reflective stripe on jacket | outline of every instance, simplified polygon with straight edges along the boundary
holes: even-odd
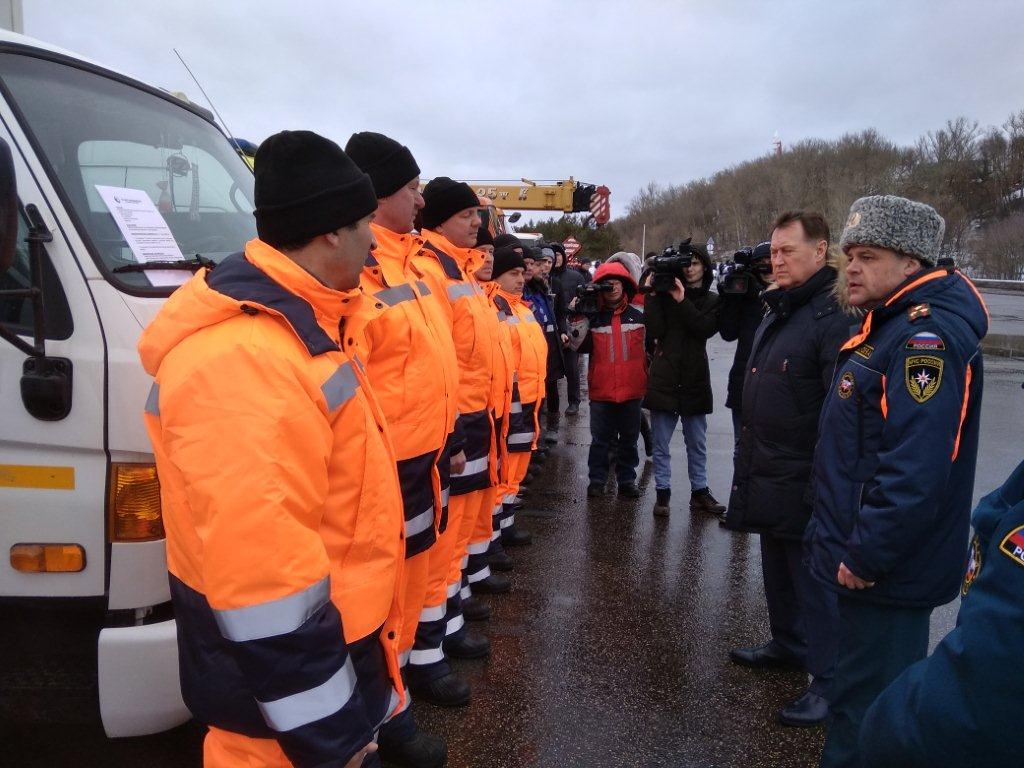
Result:
[[[386,418],[398,461],[406,525],[406,557],[412,556],[429,548],[435,538],[435,529],[441,527],[443,508],[440,478],[434,465],[455,425],[459,380],[459,371],[450,324],[442,318],[439,302],[448,303],[431,289],[423,275],[412,266],[412,257],[422,249],[423,241],[411,234],[399,234],[371,223],[378,244],[365,265],[359,281],[364,292],[376,302],[379,313],[368,317],[354,336],[361,343],[368,376]]]
[[[172,295],[139,340],[140,357],[155,380],[145,419],[159,470],[172,596],[176,611],[183,697],[200,721],[253,737],[276,739],[295,766],[344,763],[371,739],[380,722],[402,701],[397,654],[404,534],[395,457],[381,412],[357,356],[348,354],[356,340],[341,328],[375,309],[358,290],[334,292],[271,246],[255,239],[210,272],[202,271]]]

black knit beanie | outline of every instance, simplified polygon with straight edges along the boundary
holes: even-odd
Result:
[[[493,267],[491,279],[494,280],[500,275],[517,268],[525,268],[524,258],[518,254],[514,248],[509,246],[496,248],[493,257]]]
[[[476,243],[475,247],[479,248],[481,246],[488,245],[495,246],[495,241],[487,225],[482,225],[478,230]]]
[[[432,179],[426,186],[423,192],[425,205],[421,213],[423,226],[429,229],[433,229],[461,211],[480,206],[479,199],[468,184],[452,180],[451,178],[442,176]]]
[[[420,175],[420,170],[410,150],[396,141],[382,134],[373,132],[360,132],[352,135],[345,146],[345,151],[356,164],[370,176],[378,199],[388,197]]]
[[[376,210],[377,202],[371,181],[342,150],[337,144],[310,131],[283,131],[266,139],[260,146],[255,157],[255,215],[258,235],[261,240],[274,247],[300,242],[355,223]]]
[[[523,248],[521,241],[513,235],[508,233],[503,233],[494,238],[494,244],[496,249],[504,247]]]

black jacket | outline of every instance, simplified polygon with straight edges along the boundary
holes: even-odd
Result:
[[[742,295],[720,294],[719,325],[719,332],[723,340],[737,342],[732,366],[729,373],[726,406],[730,409],[740,409],[742,404],[743,383],[756,331],[765,313],[765,305],[760,296],[765,284],[750,278],[747,293]]]
[[[590,282],[582,273],[575,269],[557,268],[552,269],[550,277],[550,289],[556,296],[556,303],[562,308],[567,308],[576,294],[577,288]]]
[[[742,392],[742,428],[726,522],[730,529],[773,534],[784,538],[801,539],[811,514],[813,500],[809,488],[820,410],[830,386],[838,349],[850,336],[857,322],[841,310],[833,293],[836,271],[827,265],[802,285],[792,290],[773,289],[762,294],[768,310],[755,335]]]
[[[697,290],[686,288],[684,301],[677,303],[671,296],[649,293],[645,300],[645,313],[648,341],[653,343],[653,351],[644,406],[650,409],[676,412],[683,416],[712,413],[713,400],[706,346],[707,340],[717,332],[718,322],[719,296],[708,291],[712,278],[710,269],[706,269],[702,288]]]

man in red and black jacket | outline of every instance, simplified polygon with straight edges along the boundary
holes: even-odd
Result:
[[[641,401],[647,388],[647,366],[645,350],[645,331],[643,308],[630,303],[639,288],[628,271],[621,263],[605,263],[595,273],[594,283],[608,282],[613,288],[599,295],[600,310],[589,318],[589,330],[578,352],[590,355],[588,376],[590,404],[590,424],[592,441],[588,459],[589,475],[588,497],[603,495],[609,468],[609,455],[613,447],[616,453],[615,464],[619,495],[636,499],[640,494],[635,483],[639,456],[637,448],[641,413]]]

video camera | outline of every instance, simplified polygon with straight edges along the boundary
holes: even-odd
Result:
[[[600,295],[614,290],[615,286],[608,282],[596,282],[578,286],[576,290],[576,295],[578,299],[575,311],[581,314],[588,315],[596,314],[601,310]]]
[[[735,252],[732,264],[726,266],[719,282],[719,293],[723,295],[744,295],[748,293],[755,275],[762,277],[771,274],[770,251],[770,242],[763,242],[754,247],[744,247]]]
[[[687,238],[676,247],[671,245],[664,249],[662,255],[651,258],[648,264],[647,271],[652,276],[649,285],[643,292],[650,292],[666,294],[671,293],[675,288],[676,279],[685,284],[685,277],[684,270],[690,266],[693,260],[693,251],[691,245],[691,238]]]

